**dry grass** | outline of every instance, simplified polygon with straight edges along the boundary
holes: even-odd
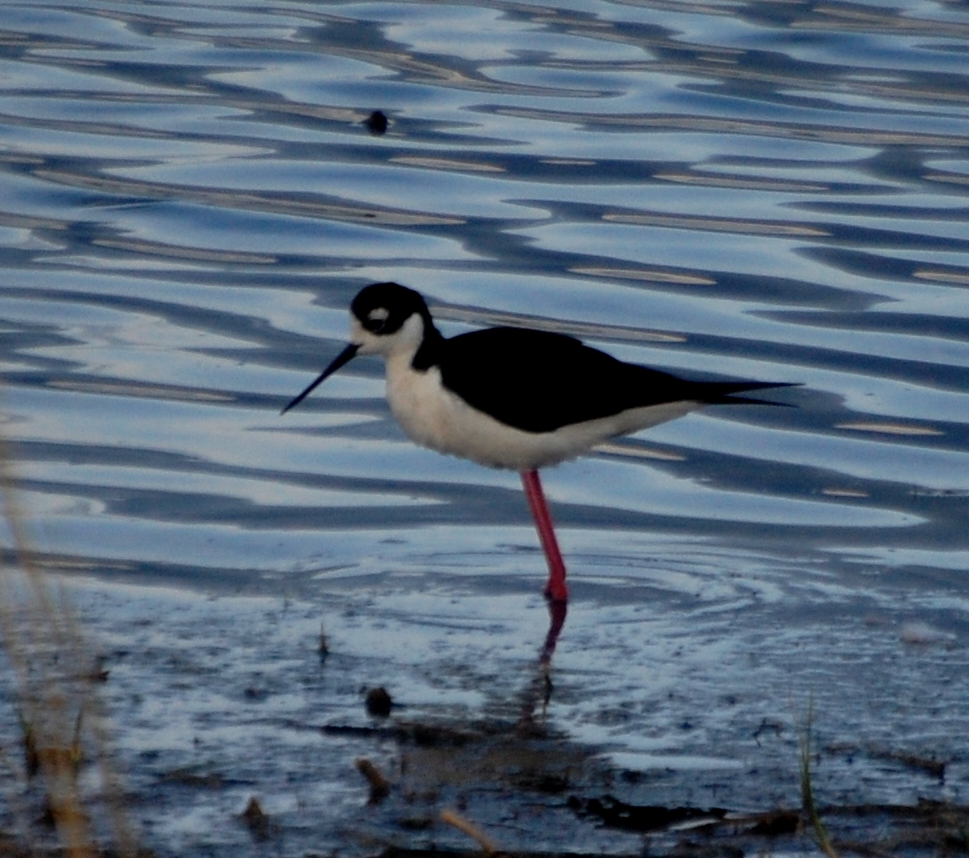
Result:
[[[122,788],[108,761],[108,734],[105,717],[98,700],[97,687],[100,677],[65,594],[35,560],[25,524],[26,517],[18,501],[8,443],[0,436],[0,501],[12,548],[0,560],[0,626],[4,651],[13,677],[23,741],[24,762],[20,781],[6,780],[9,803],[23,815],[32,793],[39,792],[64,853],[72,858],[90,858],[100,853],[94,834],[94,823],[86,807],[78,777],[82,764],[95,768],[108,811],[106,823],[113,841],[113,852],[122,856],[136,853],[121,805]],[[27,840],[26,848],[32,852],[36,823],[21,818],[19,826]]]
[[[825,827],[821,819],[814,799],[811,770],[813,715],[813,699],[809,704],[808,714],[801,737],[799,764],[803,810],[811,824],[820,849],[830,858],[840,858],[839,854],[832,844]]]

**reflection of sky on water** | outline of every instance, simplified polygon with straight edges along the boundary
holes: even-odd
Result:
[[[78,605],[95,639],[107,641],[121,748],[139,791],[157,788],[165,754],[192,754],[183,736],[200,734],[207,764],[239,780],[205,798],[171,790],[157,832],[173,851],[235,812],[258,783],[269,808],[298,828],[299,806],[321,809],[319,833],[364,800],[351,760],[373,748],[292,726],[360,720],[359,687],[389,683],[412,715],[470,720],[507,709],[528,684],[549,622],[539,594],[544,569],[517,478],[414,448],[388,417],[378,361],[360,359],[285,418],[277,412],[342,346],[349,300],[365,282],[392,278],[425,291],[450,335],[501,317],[575,332],[621,358],[677,370],[804,383],[775,395],[786,407],[708,410],[546,474],[575,596],[554,659],[550,724],[574,743],[567,752],[644,775],[625,781],[628,801],[758,807],[797,800],[796,726],[813,694],[820,732],[828,750],[817,778],[825,801],[914,801],[918,795],[963,800],[966,457],[966,92],[964,61],[969,20],[957,4],[903,3],[898,10],[853,3],[694,5],[587,3],[580,9],[499,4],[358,3],[218,6],[91,3],[67,9],[37,3],[5,9],[6,53],[0,65],[0,291],[3,433],[12,446],[30,538],[48,568],[110,577],[120,589],[79,583]],[[569,820],[547,826],[548,848],[603,848],[607,835]],[[878,755],[887,748],[951,761],[944,784],[933,783]],[[334,647],[323,675],[311,650],[322,618]],[[387,134],[372,137],[360,123],[377,107],[391,117]],[[207,652],[203,684],[183,666]],[[260,702],[243,704],[251,666]],[[282,786],[286,767],[299,771],[300,789]],[[260,750],[248,769],[247,735]],[[215,849],[240,849],[231,832]],[[501,819],[486,803],[481,821]]]

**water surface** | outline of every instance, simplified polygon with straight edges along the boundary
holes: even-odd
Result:
[[[577,793],[610,792],[631,803],[758,810],[799,803],[798,730],[813,699],[820,758],[817,789],[825,802],[913,804],[919,797],[966,802],[966,716],[969,285],[969,13],[955,2],[506,2],[76,3],[70,8],[38,1],[6,4],[0,25],[0,302],[4,425],[31,543],[46,567],[68,576],[93,649],[105,655],[119,756],[134,795],[164,797],[135,811],[147,846],[169,853],[249,849],[250,833],[235,823],[210,833],[257,793],[277,820],[281,852],[346,848],[347,818],[399,843],[466,844],[445,826],[413,833],[394,810],[367,809],[357,755],[399,766],[397,745],[320,729],[367,724],[360,689],[384,684],[413,719],[514,724],[549,622],[540,594],[545,569],[517,478],[413,447],[388,415],[379,361],[361,357],[285,418],[278,411],[343,347],[349,300],[367,282],[392,279],[423,291],[447,335],[489,324],[520,324],[573,333],[621,358],[699,377],[736,376],[802,384],[771,396],[785,407],[721,406],[625,439],[544,475],[569,567],[573,600],[552,664],[554,690],[542,721],[577,758],[568,781]],[[640,835],[613,835],[568,809],[565,792],[498,803],[503,786],[479,789],[444,779],[438,804],[461,801],[505,848],[640,850]],[[191,788],[173,770],[219,775],[224,789]],[[942,780],[903,762],[906,756],[947,762]],[[385,135],[371,135],[363,121],[378,108],[390,118]],[[316,648],[321,622],[332,653],[321,668]]]

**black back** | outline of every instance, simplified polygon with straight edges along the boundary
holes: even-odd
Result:
[[[489,414],[504,424],[532,433],[549,432],[568,425],[615,415],[628,409],[687,400],[705,403],[730,402],[729,393],[784,385],[756,382],[693,382],[659,371],[623,362],[564,334],[499,327],[472,332],[436,342],[432,361],[440,367],[443,384],[473,407]]]

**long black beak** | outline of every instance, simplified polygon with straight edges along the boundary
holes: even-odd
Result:
[[[282,409],[281,414],[284,414],[304,400],[307,396],[327,378],[351,360],[356,354],[361,345],[350,343],[344,349],[318,377],[304,390]]]

